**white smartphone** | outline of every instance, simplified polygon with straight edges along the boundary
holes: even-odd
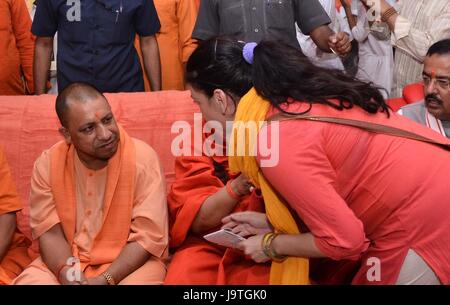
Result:
[[[209,241],[217,244],[223,246],[231,248],[235,248],[237,243],[246,239],[243,237],[234,233],[229,230],[223,229],[217,231],[203,236],[205,239]]]

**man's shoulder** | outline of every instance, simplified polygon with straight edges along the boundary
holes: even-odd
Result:
[[[400,114],[414,121],[419,123],[424,124],[426,109],[424,102],[425,101],[422,101],[406,105],[400,108]]]
[[[425,105],[423,100],[415,103],[409,104],[401,107],[401,108],[404,112],[405,110],[408,111],[420,110],[425,109]]]
[[[157,153],[156,152],[150,145],[143,141],[136,138],[132,138],[133,141],[135,146],[136,156],[136,161],[137,165],[143,165],[151,163],[154,163],[159,165],[159,158]]]
[[[59,141],[50,147],[44,150],[38,157],[35,162],[35,164],[45,164],[49,165],[50,163],[50,157],[52,153],[56,150],[60,149],[64,147],[67,151],[67,146],[65,142],[66,141]]]

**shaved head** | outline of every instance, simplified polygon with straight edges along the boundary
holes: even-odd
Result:
[[[104,95],[93,86],[89,84],[80,82],[78,83],[73,83],[66,87],[63,91],[58,94],[56,101],[55,107],[57,115],[62,126],[67,127],[67,111],[69,108],[69,103],[74,102],[80,102],[84,103],[101,97],[105,99]]]

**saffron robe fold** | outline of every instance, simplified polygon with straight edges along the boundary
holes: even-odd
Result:
[[[204,156],[178,157],[175,164],[176,179],[168,196],[170,219],[170,234],[171,238],[170,245],[174,252],[164,284],[189,284],[193,285],[214,284],[234,284],[238,285],[247,284],[268,284],[270,264],[259,264],[244,256],[241,251],[223,247],[210,243],[199,236],[195,235],[189,230],[200,208],[207,198],[224,187],[224,183],[214,175],[215,167],[220,166],[224,168],[231,178],[233,176],[228,169],[228,157],[210,157]],[[236,206],[233,212],[250,210],[264,212],[262,197],[255,191],[249,195],[243,198]],[[216,231],[219,227],[210,231]]]
[[[30,15],[24,0],[1,0],[0,5],[0,95],[21,95],[34,92],[33,75],[34,37],[31,32],[31,20]]]
[[[30,242],[17,228],[14,234],[8,251],[0,262],[0,285],[10,284],[12,280],[22,272],[22,270],[32,261],[28,255],[28,249]],[[0,148],[0,216],[9,213],[14,213],[22,209],[22,205],[21,203],[11,176],[10,170],[5,157],[4,153]],[[4,230],[1,227],[0,230]]]

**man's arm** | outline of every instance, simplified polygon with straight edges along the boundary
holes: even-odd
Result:
[[[106,271],[110,274],[116,283],[120,282],[126,277],[144,264],[150,258],[151,254],[147,251],[137,242],[130,242],[124,247],[118,257],[110,266]],[[89,285],[107,285],[108,283],[106,279],[102,274],[94,278],[88,279]]]
[[[61,284],[77,284],[82,283],[85,279],[80,271],[81,277],[78,281],[70,281],[67,276],[67,272],[72,268],[69,264],[69,260],[72,256],[71,249],[65,237],[60,224],[58,223],[39,237],[40,252],[42,259],[47,266],[55,275]]]
[[[140,36],[140,42],[141,50],[143,58],[145,72],[150,82],[152,92],[153,91],[161,91],[161,71],[159,50],[157,41],[155,36],[153,35],[151,36]]]
[[[206,199],[199,210],[192,224],[191,228],[192,232],[199,235],[203,234],[209,230],[222,224],[222,219],[231,213],[239,202],[240,201],[230,196],[225,186],[218,191]],[[233,193],[240,197],[247,195],[250,191],[248,178],[242,174],[230,182]]]
[[[351,46],[349,37],[347,33],[341,32],[336,34],[326,25],[322,25],[312,30],[309,34],[314,42],[318,47],[322,51],[330,53],[333,49],[339,55],[344,56],[348,54],[351,50]]]
[[[53,51],[53,37],[37,37],[35,44],[35,49],[33,70],[34,74],[34,86],[36,95],[45,94],[46,92],[46,86],[48,78],[51,60],[51,55]]]
[[[0,216],[0,263],[6,254],[10,246],[16,227],[16,214],[15,212],[12,212],[1,215]]]

